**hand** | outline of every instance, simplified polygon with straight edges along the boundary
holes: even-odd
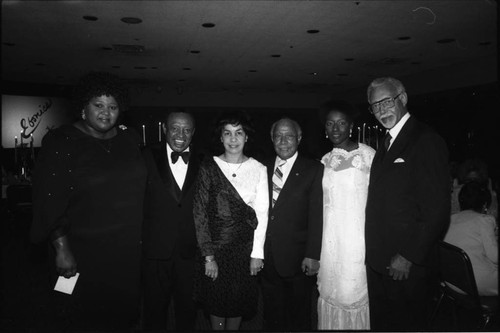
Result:
[[[404,280],[408,279],[410,273],[410,269],[412,265],[412,263],[405,258],[400,255],[401,254],[396,254],[395,256],[391,258],[391,263],[389,267],[385,267],[390,270],[389,271],[389,275],[393,277],[393,280]]]
[[[212,281],[215,281],[218,276],[218,267],[217,263],[213,257],[212,257],[210,262],[205,262],[205,274],[207,277],[212,278]]]
[[[251,258],[250,263],[250,275],[257,275],[258,272],[264,267],[264,263],[262,259],[255,258]]]
[[[320,265],[319,261],[314,259],[308,258],[304,258],[301,265],[301,268],[304,273],[309,276],[316,275],[318,272]]]
[[[69,248],[69,244],[66,236],[63,236],[53,241],[53,244],[56,252],[55,261],[56,270],[59,275],[69,278],[77,274],[77,266],[76,261],[70,249]]]

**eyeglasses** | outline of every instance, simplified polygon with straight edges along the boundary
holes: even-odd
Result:
[[[395,106],[395,100],[405,91],[402,91],[397,95],[393,97],[389,97],[382,100],[374,103],[369,106],[368,108],[371,113],[375,115],[379,113],[382,109],[383,108],[391,108]]]
[[[287,142],[291,142],[295,140],[297,136],[295,135],[287,135],[277,134],[273,136],[273,141],[277,141],[279,142],[283,140]]]

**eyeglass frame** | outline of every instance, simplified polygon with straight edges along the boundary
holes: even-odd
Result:
[[[405,92],[404,90],[400,92],[400,93],[393,97],[388,97],[381,100],[377,102],[370,104],[368,108],[370,112],[374,115],[379,114],[382,109],[383,108],[387,108],[394,107],[395,103],[395,100],[400,97],[399,96]],[[378,110],[376,111],[374,110],[374,106],[377,106]],[[381,105],[384,104],[386,105]]]

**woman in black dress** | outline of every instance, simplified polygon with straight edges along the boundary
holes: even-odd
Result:
[[[133,327],[136,323],[139,311],[139,301],[142,210],[147,171],[141,156],[139,135],[117,124],[125,108],[127,93],[118,78],[105,73],[91,73],[83,78],[75,91],[75,102],[80,120],[71,125],[64,125],[47,133],[43,139],[42,146],[35,168],[33,188],[34,217],[31,232],[32,241],[39,242],[49,239],[55,251],[55,267],[58,275],[68,278],[78,273],[79,277],[72,295],[55,293],[51,296],[67,315],[59,324],[63,330],[121,330]]]
[[[197,237],[203,260],[195,290],[195,298],[203,304],[210,315],[213,330],[238,330],[243,317],[251,317],[256,311],[258,293],[256,276],[263,266],[263,249],[267,225],[268,201],[267,173],[265,166],[251,157],[246,157],[243,151],[250,129],[244,117],[236,113],[220,120],[217,132],[224,147],[224,153],[206,160],[201,166],[196,184],[193,210],[196,228]]]

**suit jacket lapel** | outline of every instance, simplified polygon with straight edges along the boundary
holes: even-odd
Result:
[[[414,117],[410,117],[404,125],[394,141],[391,146],[388,152],[386,152],[384,157],[385,158],[381,159],[381,152],[380,150],[384,148],[382,147],[378,149],[371,166],[372,170],[371,178],[375,181],[382,174],[387,170],[390,165],[394,163],[394,160],[401,155],[410,140],[411,134],[413,131],[413,129],[416,125],[416,121]]]
[[[159,173],[165,186],[167,190],[171,195],[174,198],[179,202],[180,198],[181,191],[179,187],[176,182],[170,167],[165,147],[166,146],[162,144],[159,149],[159,150],[155,159]]]
[[[197,172],[199,163],[192,151],[191,153],[191,157],[189,162],[185,180],[183,186],[181,190],[181,200],[193,185],[196,179]],[[175,183],[175,178],[174,181]]]
[[[272,209],[276,209],[280,206],[282,202],[286,202],[286,197],[288,196],[299,181],[301,172],[303,168],[303,161],[300,155],[299,155],[291,169],[289,174],[279,195],[275,205]],[[271,186],[271,191],[270,196],[272,199],[272,183]],[[272,172],[274,173],[274,169]]]

